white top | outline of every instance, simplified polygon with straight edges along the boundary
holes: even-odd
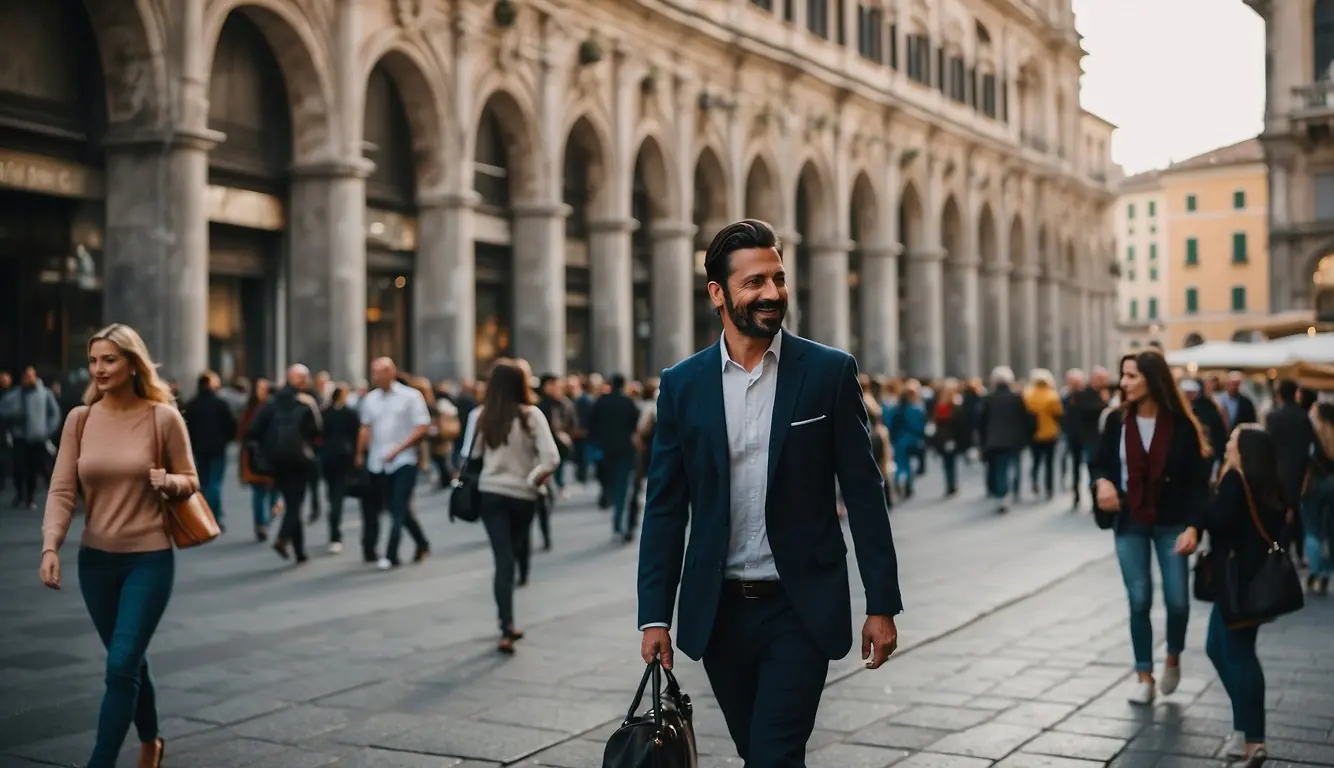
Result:
[[[524,406],[523,411],[528,427],[527,431],[521,419],[516,418],[512,424],[505,443],[497,447],[477,443],[477,426],[484,407],[473,408],[463,437],[462,458],[471,458],[474,446],[481,453],[482,470],[478,480],[478,488],[481,492],[535,501],[541,493],[536,481],[555,470],[560,465],[560,454],[546,417],[538,407]]]
[[[724,339],[720,339],[724,404],[730,463],[730,516],[731,530],[724,577],[747,581],[779,579],[767,533],[766,508],[767,503],[769,448],[782,338],[779,332],[753,371],[748,372],[731,358]]]
[[[1147,452],[1150,448],[1156,428],[1156,418],[1136,417],[1143,449]],[[1126,431],[1123,424],[1119,446],[1121,470],[1121,491],[1128,491],[1128,469],[1126,461]]]
[[[415,389],[395,380],[387,392],[379,388],[372,390],[359,401],[358,408],[361,424],[370,428],[371,434],[366,461],[367,470],[372,473],[391,473],[406,466],[415,466],[418,462],[418,447],[416,443],[387,462],[387,455],[406,441],[417,427],[428,427],[432,424],[425,398]]]

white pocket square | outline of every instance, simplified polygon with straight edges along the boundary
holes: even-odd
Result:
[[[792,427],[802,426],[820,421],[826,418],[826,415],[822,415],[817,417],[794,422],[789,425]]]

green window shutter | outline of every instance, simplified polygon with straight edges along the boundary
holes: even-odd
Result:
[[[1150,281],[1158,281],[1158,269],[1155,267],[1151,267],[1149,273],[1149,277]]]
[[[1233,201],[1234,209],[1241,210],[1245,209],[1246,205],[1246,196],[1244,190],[1239,190],[1235,192]]]
[[[1232,310],[1235,312],[1242,312],[1246,311],[1246,286],[1236,286],[1232,288]]]
[[[1192,287],[1186,289],[1186,312],[1192,314],[1198,313],[1198,290]]]
[[[1198,247],[1198,240],[1195,238],[1188,238],[1186,242],[1186,266],[1197,266],[1199,262]]]
[[[1135,204],[1131,203],[1127,205],[1127,219],[1134,219],[1135,215]]]
[[[1131,299],[1129,305],[1129,318],[1133,320],[1137,319],[1138,311],[1138,301],[1135,299]]]
[[[1196,196],[1192,194],[1186,196],[1186,208],[1187,212],[1194,212],[1196,209]]]
[[[1129,246],[1127,250],[1127,259],[1129,262],[1133,262],[1135,258],[1135,251],[1134,246]]]
[[[1156,216],[1156,201],[1148,201],[1148,216],[1152,217]]]
[[[1157,257],[1157,248],[1156,244],[1150,244],[1149,257],[1151,262],[1156,261]]]
[[[1233,253],[1232,260],[1234,264],[1243,264],[1247,262],[1247,238],[1246,233],[1242,232],[1233,233]]]
[[[1148,319],[1152,320],[1157,319],[1158,313],[1157,298],[1149,298],[1148,303]]]

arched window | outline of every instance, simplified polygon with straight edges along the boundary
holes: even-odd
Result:
[[[1318,263],[1313,276],[1313,294],[1316,319],[1320,322],[1334,322],[1334,255],[1329,255],[1322,258]]]
[[[1204,341],[1203,337],[1198,333],[1193,332],[1186,335],[1183,344],[1186,348],[1194,347],[1202,345]]]
[[[482,205],[501,210],[508,209],[510,202],[509,164],[504,135],[500,121],[494,110],[487,108],[483,115],[477,138],[474,164],[475,188],[480,196]]]
[[[1330,67],[1334,60],[1334,0],[1316,0],[1313,11],[1313,38],[1312,42],[1313,60],[1313,80],[1330,80]]]

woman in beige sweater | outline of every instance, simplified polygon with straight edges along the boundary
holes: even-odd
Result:
[[[99,714],[96,743],[86,768],[113,768],[132,721],[140,738],[139,768],[159,767],[166,744],[159,734],[156,693],[145,653],[168,602],[174,582],[174,555],[165,526],[161,496],[185,497],[198,491],[198,480],[185,424],[166,385],[160,380],[141,337],[130,327],[114,323],[93,336],[88,346],[91,381],[83,399],[86,404],[72,411],[65,423],[45,509],[40,579],[48,588],[61,589],[60,549],[71,523],[78,494],[84,499],[86,517],[78,558],[80,593],[108,654],[105,691]]]

